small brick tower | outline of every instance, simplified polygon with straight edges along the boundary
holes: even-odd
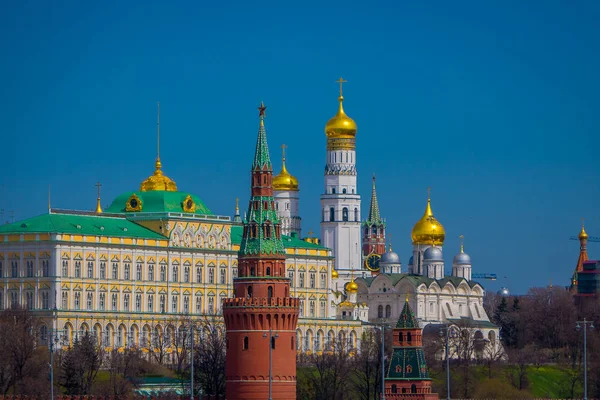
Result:
[[[406,301],[395,328],[393,330],[393,354],[385,378],[385,398],[390,400],[411,399],[433,400],[438,398],[437,394],[431,394],[431,380],[429,376],[422,345],[422,331],[410,307],[407,295]]]
[[[281,237],[281,229],[276,213],[272,185],[273,172],[268,149],[264,121],[266,107],[262,103],[259,109],[260,124],[254,159],[252,166],[251,194],[238,257],[238,277],[234,279],[234,298],[224,299],[223,308],[227,340],[226,371],[226,400],[261,399],[296,399],[296,332],[299,310],[299,300],[290,296],[290,283],[285,274],[285,250]]]

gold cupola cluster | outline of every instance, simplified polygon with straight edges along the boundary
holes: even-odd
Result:
[[[411,234],[413,245],[443,245],[445,237],[445,231],[441,223],[437,221],[432,212],[430,195],[428,197],[427,204],[425,212],[421,219],[413,227]]]
[[[157,157],[155,165],[155,169],[154,173],[141,183],[140,187],[140,191],[144,192],[149,191],[178,191],[175,181],[174,181],[162,172],[162,165],[159,157]]]
[[[339,109],[336,115],[328,121],[325,127],[325,133],[327,137],[327,150],[355,150],[355,139],[357,131],[357,126],[354,120],[347,116],[343,108],[343,102],[344,98],[342,94],[342,84],[346,81],[341,78],[338,82],[340,83]]]
[[[287,170],[285,162],[286,161],[285,154],[285,148],[288,147],[284,144],[282,147],[282,168],[280,173],[273,178],[272,182],[273,190],[280,191],[299,191],[298,179],[289,173]]]

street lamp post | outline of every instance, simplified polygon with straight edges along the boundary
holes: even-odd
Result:
[[[579,331],[581,329],[581,325],[583,325],[584,341],[584,400],[587,400],[587,343],[587,332],[588,324],[590,329],[594,329],[593,321],[587,321],[584,317],[584,321],[577,321],[576,329]]]
[[[451,328],[448,324],[440,329],[440,337],[445,337],[445,350],[446,368],[447,396],[447,400],[451,400],[450,387],[450,376],[449,353],[449,337]]]
[[[191,361],[190,367],[191,372],[190,385],[190,400],[194,400],[194,327],[195,326],[191,325],[190,330],[190,337],[191,343],[190,347]]]
[[[49,343],[50,357],[50,361],[49,365],[50,369],[51,391],[51,400],[54,400],[54,385],[53,362],[53,355],[55,348],[55,344],[57,345],[59,341],[58,337],[54,331],[52,331],[49,338],[48,339]]]
[[[278,338],[278,333],[273,334],[272,329],[270,326],[268,338],[269,338],[269,395],[268,400],[272,400],[272,351],[274,346],[274,340]],[[267,333],[263,333],[263,338],[267,338]]]

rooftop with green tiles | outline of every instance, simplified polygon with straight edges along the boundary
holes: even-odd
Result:
[[[75,212],[57,212],[53,212],[26,219],[18,222],[0,226],[0,235],[21,234],[32,234],[49,233],[115,237],[149,239],[166,239],[165,237],[149,229],[128,220],[122,216],[114,215],[94,215],[84,212],[79,213]]]
[[[212,216],[214,214],[198,196],[187,192],[171,191],[137,191],[133,192],[125,192],[116,197],[111,204],[104,212],[117,213],[140,212],[146,213],[187,212],[200,215]],[[187,208],[186,203],[191,200]]]

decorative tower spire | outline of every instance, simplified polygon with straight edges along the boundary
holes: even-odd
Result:
[[[102,213],[103,211],[101,207],[101,197],[100,193],[101,183],[98,181],[95,186],[97,187],[97,203],[95,213],[98,214]]]
[[[178,191],[176,183],[162,172],[162,165],[160,157],[160,104],[158,101],[157,106],[157,154],[154,173],[140,184],[140,191]]]
[[[242,222],[241,216],[240,215],[239,202],[239,198],[236,198],[235,213],[233,221],[236,222]]]
[[[580,252],[574,273],[573,272],[572,283],[570,289],[571,293],[577,293],[578,281],[578,273],[583,271],[583,265],[585,261],[588,261],[587,246],[588,235],[585,230],[584,223],[584,219],[582,218],[581,230],[578,236],[580,243]]]
[[[296,399],[296,350],[294,345],[299,309],[299,299],[290,297],[290,280],[286,277],[285,260],[285,249],[282,241],[280,224],[275,211],[272,183],[272,170],[267,143],[264,121],[266,107],[261,103],[259,110],[260,124],[251,174],[252,180],[251,196],[245,221],[238,258],[238,277],[233,279],[234,292],[233,297],[223,301],[223,314],[228,345],[226,365],[226,398],[232,400],[277,398],[282,399]],[[263,321],[262,326],[256,326],[252,321]],[[283,314],[290,317],[284,320],[276,317]],[[268,359],[272,352],[272,364]]]
[[[376,190],[376,179],[375,174],[373,174],[372,181],[372,192],[369,212],[367,220],[363,224],[363,256],[367,256],[372,253],[381,255],[386,252],[385,239],[385,222],[381,217]]]

